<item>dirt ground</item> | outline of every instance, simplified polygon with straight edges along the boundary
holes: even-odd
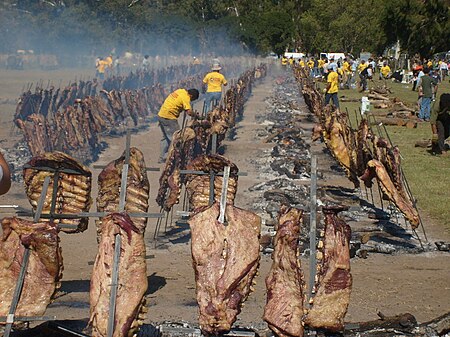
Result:
[[[388,316],[408,312],[413,314],[420,323],[450,311],[450,254],[444,252],[432,251],[419,254],[401,254],[391,255],[370,253],[367,259],[353,258],[351,264],[353,279],[351,299],[346,321],[355,322],[377,319],[377,310]],[[197,321],[197,307],[195,294],[194,275],[191,263],[189,231],[186,224],[169,224],[166,235],[163,228],[157,241],[153,240],[156,220],[150,219],[145,236],[147,245],[147,260],[149,287],[147,299],[148,311],[147,323],[182,320],[193,323]],[[80,234],[60,234],[64,261],[64,274],[61,290],[63,294],[48,307],[46,315],[56,315],[58,319],[87,319],[89,315],[89,282],[93,263],[97,250],[95,227],[92,219],[88,230]],[[264,143],[258,133],[263,126],[254,118],[267,112],[267,97],[272,96],[278,74],[274,73],[255,86],[252,96],[246,105],[243,120],[239,123],[235,140],[226,142],[226,156],[238,165],[240,171],[247,172],[247,176],[240,177],[236,205],[251,210],[255,194],[249,191],[249,187],[264,180],[254,163],[255,158],[264,158],[264,151],[273,145]],[[11,149],[21,136],[12,129],[12,116],[16,106],[10,101],[16,99],[25,84],[31,80],[22,72],[2,72],[0,83],[0,110],[1,114],[0,145],[4,152]],[[236,324],[242,326],[263,326],[262,315],[265,302],[265,288],[264,279],[271,265],[270,255],[262,255],[260,269],[255,290],[248,299]],[[147,167],[162,167],[157,164],[160,134],[156,124],[151,124],[147,129],[131,136],[131,145],[143,150]],[[329,169],[334,162],[323,150],[323,144],[313,145],[312,151],[318,155],[319,171],[323,173],[323,179],[319,180],[319,186],[331,185],[350,189],[350,184],[343,174]],[[125,137],[104,138],[109,145],[97,162],[90,165],[93,172],[93,195],[94,201],[97,193],[96,179],[100,170],[92,168],[93,164],[105,164],[120,156],[125,146]],[[14,183],[10,192],[0,198],[0,204],[15,204],[30,209],[21,183]],[[422,212],[430,243],[439,240],[450,241],[448,234]],[[160,211],[155,202],[159,172],[149,172],[151,188],[150,212]],[[51,79],[66,78],[70,72],[51,72],[39,74],[33,74],[34,78]],[[15,215],[12,210],[0,209],[2,217]],[[308,258],[302,257],[302,263],[307,270]],[[311,129],[312,125],[307,123],[305,118],[305,129]],[[177,217],[177,207],[173,214],[174,222]],[[302,113],[307,114],[306,108],[302,104]]]

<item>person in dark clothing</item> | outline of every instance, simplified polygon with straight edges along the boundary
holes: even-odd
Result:
[[[439,103],[436,102],[432,111],[430,120],[431,128],[433,133],[432,140],[432,147],[431,152],[434,154],[440,154],[447,153],[445,146],[445,141],[450,135],[450,93],[444,93],[440,95]]]
[[[436,84],[437,86],[437,81],[429,75],[430,69],[428,68],[424,68],[424,75],[419,80],[418,87],[419,85],[419,94],[421,94],[422,98],[420,106],[419,119],[427,121],[431,120],[430,119],[430,113],[431,103],[435,89]]]

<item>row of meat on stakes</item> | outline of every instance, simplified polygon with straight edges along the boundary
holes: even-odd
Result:
[[[36,209],[36,200],[42,191],[45,177],[51,177],[41,214],[49,214],[53,203],[53,213],[63,216],[54,220],[43,217],[36,223],[16,217],[2,219],[3,235],[0,242],[0,296],[0,316],[7,315],[19,274],[20,266],[26,247],[31,250],[29,266],[16,314],[18,316],[42,316],[53,298],[62,278],[63,265],[62,254],[58,236],[60,230],[73,233],[85,230],[88,223],[75,217],[81,212],[88,212],[91,205],[91,175],[90,170],[65,153],[53,152],[34,157],[23,171],[27,195],[32,206]],[[234,206],[234,197],[237,190],[237,166],[224,157],[219,155],[201,155],[190,162],[188,166],[196,170],[208,168],[220,171],[226,166],[231,167],[230,180],[224,212],[219,202],[208,205],[208,183],[193,177],[187,184],[192,215],[189,221],[192,239],[191,245],[201,331],[206,335],[216,335],[230,330],[252,289],[259,265],[261,218],[252,212]],[[145,305],[145,294],[148,286],[144,235],[147,219],[138,215],[148,211],[149,185],[144,158],[140,150],[131,147],[130,151],[124,212],[118,212],[122,172],[125,162],[126,154],[108,164],[98,176],[97,212],[107,212],[96,223],[99,246],[92,273],[90,291],[90,320],[86,331],[93,336],[107,336],[108,309],[110,298],[115,236],[120,234],[122,241],[118,274],[120,285],[117,294],[113,336],[130,336],[140,327],[148,309]],[[264,318],[277,336],[303,336],[303,326],[339,331],[343,329],[343,320],[348,306],[351,284],[349,247],[350,227],[336,216],[340,208],[325,208],[325,227],[319,247],[319,261],[314,303],[305,316],[304,279],[299,259],[298,239],[303,211],[285,206],[280,212],[273,254],[273,265],[266,279],[268,294]],[[73,225],[74,229],[63,229],[66,224]],[[55,180],[54,174],[59,174],[59,179]]]
[[[319,122],[313,130],[313,140],[322,139],[331,153],[343,168],[347,176],[356,188],[360,186],[361,180],[367,188],[371,188],[375,177],[380,187],[385,200],[389,200],[401,211],[413,229],[418,228],[420,221],[419,214],[405,181],[401,167],[401,156],[397,146],[392,146],[389,140],[377,135],[370,127],[367,119],[361,118],[357,131],[349,125],[349,119],[346,113],[329,105],[324,107],[322,95],[315,86],[314,82],[307,80],[306,72],[300,68],[295,68],[295,76],[302,85],[302,92],[306,103],[311,111],[318,118]]]
[[[135,77],[143,73],[131,73],[126,77],[113,77],[103,84],[103,89],[96,80],[81,81],[75,82],[63,89],[51,87],[44,89],[41,82],[32,93],[31,88],[22,94],[18,102],[14,118],[15,125],[22,131],[32,157],[47,152],[62,151],[78,158],[86,158],[86,162],[95,160],[102,147],[100,136],[105,133],[123,133],[125,127],[146,127],[150,121],[156,114],[169,92],[182,87],[201,87],[206,68],[200,67],[194,75],[191,68],[178,66],[167,68],[158,72],[166,72],[163,77],[160,73],[158,77],[166,81],[154,83],[153,76],[147,75],[152,79],[148,85],[142,82],[142,87],[130,89],[129,83],[135,81]],[[241,64],[235,63],[224,64],[231,74],[239,74],[242,70]],[[186,69],[190,69],[189,75]]]

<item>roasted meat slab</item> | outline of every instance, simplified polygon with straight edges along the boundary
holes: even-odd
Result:
[[[227,196],[227,204],[233,204],[235,196],[237,190],[238,170],[237,166],[228,159],[220,155],[211,154],[209,155],[202,155],[197,157],[188,164],[186,168],[188,170],[208,172],[212,171],[216,174],[223,173],[225,167],[230,166],[230,176],[228,181]],[[194,211],[198,209],[209,205],[210,183],[210,175],[188,175],[186,186],[191,207]],[[219,176],[215,176],[214,181],[214,200],[219,201],[221,195],[222,187],[223,177]]]
[[[264,313],[264,319],[268,324],[270,329],[279,337],[302,337],[304,331],[302,323],[303,309],[303,286],[304,282],[299,257],[298,243],[299,237],[302,211],[294,208],[283,207],[280,212],[278,226],[274,242],[274,250],[272,254],[273,263],[270,272],[266,278],[267,296],[267,301]]]
[[[132,147],[130,150],[130,155],[127,180],[127,186],[125,200],[125,211],[131,213],[146,213],[148,210],[148,203],[150,186],[146,171],[146,167],[143,154],[139,149]],[[118,212],[119,208],[121,179],[123,167],[125,163],[125,152],[122,156],[108,164],[99,175],[98,180],[99,191],[97,198],[97,210],[100,212]],[[146,228],[147,218],[140,218],[134,217],[133,222],[140,232],[144,233]],[[103,219],[97,220],[97,233],[101,232]]]
[[[257,272],[260,257],[259,252],[259,240],[261,221],[260,217],[251,212],[227,204],[225,215],[227,224],[222,224],[217,220],[219,216],[219,204],[215,202],[212,206],[196,214],[188,221],[191,228],[193,265],[195,272],[197,299],[199,307],[199,323],[204,335],[216,335],[230,330],[240,311],[242,303],[246,300],[251,290],[253,279]]]
[[[30,203],[35,211],[42,191],[44,180],[47,176],[50,177],[50,183],[47,191],[42,214],[49,214],[51,210],[51,205],[54,186],[54,181],[55,171],[45,170],[46,166],[53,170],[70,170],[74,173],[60,172],[58,181],[54,214],[74,214],[82,212],[88,212],[92,202],[91,197],[91,172],[87,167],[81,164],[67,154],[60,152],[49,152],[32,158],[28,163],[31,168],[24,168],[23,173],[26,193]],[[61,230],[67,233],[74,233],[81,232],[87,229],[88,223],[88,218],[74,219],[53,220],[56,224],[61,223],[77,226],[74,228],[61,228]],[[41,219],[41,221],[48,221],[48,219]]]
[[[144,239],[138,228],[134,225],[129,216],[123,213],[112,213],[104,218],[98,253],[93,268],[90,287],[90,319],[89,324],[92,329],[92,337],[107,337],[108,312],[109,306],[116,234],[121,236],[121,247],[118,274],[118,286],[113,337],[132,336],[142,322],[144,298],[148,285],[147,278],[145,256],[146,251]]]
[[[367,168],[364,174],[361,178],[367,186],[372,186],[372,179],[376,177],[379,182],[383,192],[398,208],[402,212],[413,228],[417,228],[420,222],[419,215],[417,210],[412,203],[409,198],[405,198],[406,192],[400,193],[395,186],[390,177],[384,165],[380,161],[376,160],[372,160],[367,163]]]
[[[3,234],[0,243],[0,316],[7,316],[12,300],[14,291],[20,271],[26,247],[30,248],[30,255],[21,295],[16,312],[16,316],[42,316],[50,303],[53,295],[59,287],[59,281],[62,276],[63,265],[57,226],[47,222],[37,223],[17,218],[3,218],[2,223]]]
[[[344,330],[344,318],[349,304],[352,281],[352,277],[350,271],[350,261],[349,246],[351,235],[351,231],[350,226],[337,216],[337,213],[347,208],[335,206],[336,207],[324,207],[323,211],[325,218],[325,230],[323,246],[323,251],[318,251],[316,294],[313,299],[313,304],[306,317],[305,324],[315,329],[323,329],[336,332]]]

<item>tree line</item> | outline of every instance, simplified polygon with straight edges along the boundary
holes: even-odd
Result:
[[[399,41],[402,49],[410,54],[419,54],[424,57],[449,49],[450,33],[449,0],[349,0],[345,1],[309,0],[141,0],[7,0],[0,3],[0,52],[12,52],[18,49],[33,49],[37,52],[93,53],[101,54],[117,48],[152,54],[197,54],[201,53],[234,54],[245,51],[260,54],[273,51],[280,55],[286,48],[314,54],[325,51],[357,53],[364,51],[380,54],[387,47]]]

